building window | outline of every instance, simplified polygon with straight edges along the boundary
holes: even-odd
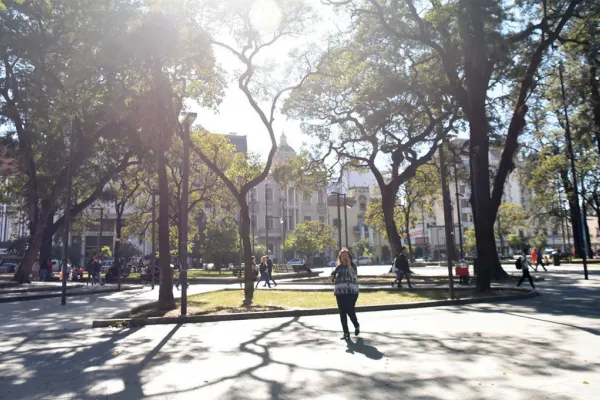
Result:
[[[362,212],[366,211],[367,207],[367,204],[365,203],[360,203],[359,207],[359,211],[364,211]]]
[[[266,187],[268,188],[265,188],[265,197],[267,202],[273,202],[273,190],[274,189]]]
[[[288,204],[295,204],[294,199],[294,188],[288,188],[288,194],[287,198]]]
[[[257,191],[255,188],[251,190],[250,194],[251,202],[256,202],[257,200]]]
[[[311,216],[304,216],[304,222],[310,222],[312,220]]]
[[[465,194],[466,188],[466,186],[461,184],[460,186],[459,184],[459,193],[461,194]]]
[[[461,199],[460,202],[462,208],[468,208],[470,205],[468,200],[466,199]]]
[[[270,216],[265,216],[266,220],[266,225],[268,230],[272,230],[273,228],[273,218]]]
[[[332,222],[332,224],[334,227],[338,227],[339,229],[340,225],[340,221],[342,221],[336,218],[334,218]]]
[[[319,222],[321,223],[325,223],[325,216],[319,216]]]
[[[321,191],[319,191],[318,194],[318,203],[319,205],[323,205],[324,203],[324,193]]]
[[[310,202],[312,199],[312,193],[304,193],[303,196],[303,200],[306,202]]]
[[[257,230],[257,215],[252,215],[251,218],[251,228],[255,230],[256,228]]]

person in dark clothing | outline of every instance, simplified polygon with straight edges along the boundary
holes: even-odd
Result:
[[[547,270],[544,264],[544,261],[542,251],[539,249],[537,249],[536,252],[537,257],[536,258],[536,262],[535,269],[537,273],[537,271],[539,266],[541,265],[543,269],[547,272]]]
[[[273,278],[273,263],[271,259],[267,255],[267,262],[268,268],[269,280],[272,281],[275,286],[277,286],[277,284]],[[266,287],[266,284],[265,285]]]
[[[329,278],[335,283],[334,292],[339,310],[340,318],[343,330],[343,335],[342,339],[349,340],[350,336],[347,319],[349,316],[355,328],[355,335],[358,336],[360,332],[360,326],[357,319],[355,311],[355,305],[358,299],[359,291],[356,266],[353,262],[351,253],[347,248],[343,248],[340,252],[338,258],[338,264]]]
[[[393,268],[396,274],[396,279],[392,283],[392,288],[396,282],[398,288],[403,287],[401,283],[404,276],[406,276],[409,288],[413,288],[410,281],[410,274],[411,276],[410,268],[407,256],[404,253],[405,249],[402,247],[394,260]]]
[[[94,279],[96,279],[100,285],[105,285],[102,281],[101,274],[102,267],[99,259],[95,257],[92,266],[93,273],[94,277]]]
[[[260,275],[260,277],[256,285],[256,289],[257,289],[261,281],[265,281],[267,286],[268,284],[269,288],[271,288],[270,284],[270,280],[268,270],[268,258],[267,256],[263,256],[261,260],[261,263],[259,267]]]
[[[39,280],[42,281],[46,281],[48,272],[48,267],[47,260],[43,260],[40,264],[39,266],[40,270],[40,275]]]
[[[531,276],[529,270],[529,262],[527,259],[527,252],[524,252],[523,256],[520,257],[521,262],[522,276],[517,285],[518,288],[524,280],[526,278],[528,279],[532,288],[535,289],[535,287]]]

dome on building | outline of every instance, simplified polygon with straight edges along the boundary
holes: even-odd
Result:
[[[278,147],[278,151],[285,152],[293,153],[295,156],[296,152],[288,143],[287,140],[287,136],[283,132],[280,137],[280,142]]]

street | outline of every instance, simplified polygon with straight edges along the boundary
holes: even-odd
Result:
[[[62,332],[30,329],[35,323],[21,313],[23,334],[2,332],[0,344],[0,399],[78,398],[150,399],[348,399],[352,398],[403,399],[597,399],[600,388],[600,301],[599,267],[591,267],[591,280],[583,281],[578,267],[561,267],[543,275],[548,279],[539,284],[542,295],[532,299],[504,303],[359,314],[362,334],[349,345],[340,339],[339,318],[327,316],[177,325],[150,326],[137,329],[75,329]],[[58,311],[39,322],[44,330],[51,324],[62,325],[70,316],[58,316]],[[0,309],[5,310],[10,304],[1,304]],[[7,331],[18,332],[15,326]]]

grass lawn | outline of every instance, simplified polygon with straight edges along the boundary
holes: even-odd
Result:
[[[390,274],[377,277],[359,277],[359,284],[374,284],[389,285],[395,279],[395,275]],[[411,283],[443,284],[447,284],[448,280],[448,277],[432,276],[421,276],[413,275],[411,278]],[[321,278],[308,280],[292,280],[285,283],[319,284],[332,284],[328,277],[323,277]],[[509,276],[508,281],[517,281],[520,279],[520,275],[518,276]],[[454,275],[454,280],[458,283],[459,277]],[[403,284],[406,284],[406,278],[403,279]],[[531,272],[535,274],[535,271]]]
[[[236,291],[219,291],[196,295],[188,297],[188,315],[222,314],[313,308],[337,308],[335,297],[331,291],[320,292],[294,291],[279,291],[263,289],[255,291],[252,307],[243,307],[244,294],[242,290]],[[371,305],[412,303],[430,300],[444,300],[448,298],[447,290],[417,291],[413,292],[395,290],[382,290],[360,293],[357,306]],[[161,316],[174,317],[180,315],[180,304],[178,299],[177,309],[164,313],[152,308],[145,309],[128,317],[152,317]],[[457,292],[459,297],[471,297],[476,295],[474,289]],[[494,295],[498,293],[491,293],[486,295]]]

